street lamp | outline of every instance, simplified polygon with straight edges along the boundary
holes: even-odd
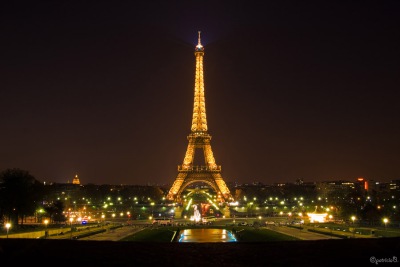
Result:
[[[72,226],[73,218],[71,217],[69,218],[70,224],[70,228],[71,226],[70,233],[70,239],[72,239]]]
[[[388,219],[386,218],[384,218],[383,221],[385,225],[385,230],[385,232],[387,228],[386,227],[387,227]]]
[[[351,218],[353,226],[353,238],[355,235],[355,231],[354,222],[356,218],[357,217],[353,216]]]
[[[47,229],[47,225],[49,222],[50,221],[46,219],[44,220],[45,228],[45,238],[47,238],[48,234]]]
[[[153,202],[151,202],[152,210],[151,218],[152,217],[154,217],[153,210],[154,212],[154,207],[155,203]]]
[[[135,205],[138,204],[137,199],[137,197],[134,197],[133,212],[132,217],[133,215],[133,219],[134,219],[138,216],[135,215]]]
[[[8,240],[9,227],[10,229],[11,225],[10,223],[6,223],[5,228],[6,226],[7,232],[7,238]]]
[[[253,213],[252,215],[252,208],[253,202],[251,202],[247,204],[247,217],[252,217]],[[248,213],[251,212],[250,214]]]
[[[102,220],[101,224],[103,229],[104,226],[104,221],[105,215],[103,214],[101,216]]]

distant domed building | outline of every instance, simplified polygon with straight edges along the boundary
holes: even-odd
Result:
[[[75,184],[79,185],[80,183],[80,181],[77,174],[76,174],[72,182],[74,184]]]

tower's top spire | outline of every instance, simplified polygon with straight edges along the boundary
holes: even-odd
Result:
[[[198,31],[198,45],[196,47],[196,51],[204,51],[204,49],[201,43],[201,36],[200,38],[201,31]]]
[[[191,128],[192,132],[207,132],[207,124],[205,103],[204,84],[203,66],[204,48],[201,44],[200,35],[200,30],[198,33],[198,45],[197,45],[194,53],[196,58],[195,80],[194,97],[194,106],[193,111],[192,124]]]

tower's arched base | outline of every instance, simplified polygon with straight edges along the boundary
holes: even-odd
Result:
[[[167,200],[173,201],[177,203],[181,203],[182,201],[181,195],[184,190],[185,189],[192,184],[201,182],[208,185],[217,193],[218,197],[218,202],[228,202],[233,200],[233,198],[221,175],[219,171],[209,171],[204,167],[205,170],[202,171],[180,171],[169,192],[167,196]],[[195,168],[197,170],[200,168]]]

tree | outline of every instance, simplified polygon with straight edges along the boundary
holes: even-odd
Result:
[[[381,211],[378,210],[375,206],[370,203],[367,203],[363,208],[360,213],[361,219],[366,222],[370,224],[370,225],[374,225],[376,223],[374,222],[379,222],[379,221],[382,216]]]
[[[64,203],[60,200],[57,200],[49,206],[45,207],[45,209],[47,213],[50,217],[52,224],[53,222],[58,223],[62,223],[66,221],[66,218],[64,214],[63,213],[65,207]]]
[[[44,194],[44,188],[43,184],[36,180],[28,171],[15,168],[13,169],[7,169],[0,173],[0,215],[8,221],[10,221],[13,225],[23,224],[25,217],[34,215],[37,206],[39,206]]]

